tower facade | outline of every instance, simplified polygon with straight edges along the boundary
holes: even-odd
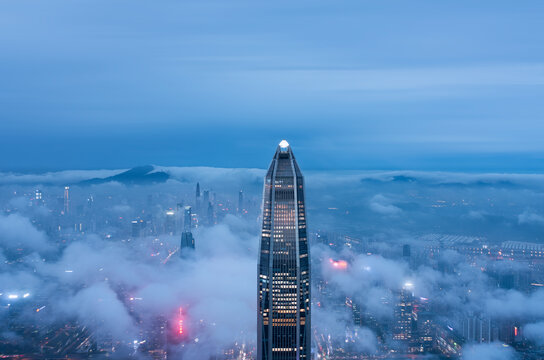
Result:
[[[191,232],[183,232],[181,236],[180,249],[180,257],[185,257],[189,255],[191,250],[195,250],[195,241],[193,236]]]
[[[289,145],[284,139],[278,147],[265,178],[263,196],[263,218],[258,267],[258,318],[257,323],[258,339],[257,360],[288,360],[311,359],[311,333],[310,316],[311,312],[309,247],[307,236],[303,177]]]
[[[238,215],[242,215],[244,210],[243,193],[243,191],[241,190],[239,191],[238,202],[237,213]]]
[[[186,257],[192,252],[190,251],[195,249],[195,241],[193,235],[191,231],[193,226],[192,221],[192,210],[190,206],[186,206],[184,209],[184,228],[181,236],[180,249],[180,257]]]
[[[70,210],[70,203],[69,190],[69,186],[65,186],[64,190],[64,194],[63,198],[64,202],[64,206],[63,208],[64,214],[68,214]]]

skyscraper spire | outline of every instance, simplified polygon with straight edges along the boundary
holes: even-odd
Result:
[[[307,238],[303,177],[288,142],[283,140],[278,147],[265,178],[263,196],[263,219],[258,268],[258,316],[257,325],[258,337],[257,360],[298,360],[311,358],[311,338],[310,271],[308,239]]]
[[[65,186],[64,191],[64,197],[63,195],[64,205],[63,210],[65,215],[67,215],[70,211],[70,203],[69,190],[69,186]]]
[[[200,209],[200,198],[201,196],[200,185],[198,181],[196,185],[195,203],[195,209],[197,213]]]

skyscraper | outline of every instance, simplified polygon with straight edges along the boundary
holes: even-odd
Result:
[[[64,205],[63,210],[64,214],[68,214],[70,210],[70,205],[69,190],[69,186],[65,186],[64,191],[64,198],[63,196],[64,201]]]
[[[43,195],[42,191],[38,189],[36,189],[35,192],[35,196],[34,201],[36,206],[40,206],[44,204]]]
[[[191,206],[185,206],[184,211],[184,232],[190,232],[192,228],[192,210]]]
[[[175,227],[176,229],[175,222],[175,213],[176,212],[171,209],[170,209],[166,212],[165,225],[164,223],[165,233],[168,234],[173,235],[175,232]]]
[[[135,220],[131,221],[131,234],[132,238],[135,238],[140,237],[141,233],[141,226],[139,221],[138,220]]]
[[[211,202],[208,202],[207,216],[208,220],[208,225],[211,226],[215,224],[214,208]]]
[[[202,201],[204,205],[207,205],[210,200],[210,196],[209,196],[210,191],[208,190],[204,190],[202,194]]]
[[[200,185],[198,181],[196,185],[195,203],[195,209],[197,213],[200,209],[200,204],[201,196]]]
[[[417,317],[416,308],[414,305],[414,299],[413,284],[407,282],[402,288],[400,292],[397,304],[395,306],[394,316],[395,320],[393,332],[393,339],[398,340],[402,340],[406,342],[410,342],[414,340],[416,329],[417,331]]]
[[[310,293],[310,276],[309,249],[306,228],[306,224],[303,177],[288,142],[283,139],[277,149],[265,178],[263,196],[263,219],[258,268],[258,306],[257,323],[258,339],[257,360],[294,360],[311,359]]]
[[[189,249],[194,251],[195,247],[195,241],[193,235],[191,231],[192,227],[192,210],[190,206],[186,206],[184,210],[184,231],[182,232],[180,246],[180,257],[186,257],[190,253]]]
[[[193,236],[191,232],[183,232],[181,236],[180,251],[180,256],[182,257],[186,257],[190,254],[190,250],[194,250],[195,248],[195,241]]]
[[[243,200],[243,191],[241,190],[239,191],[238,202],[237,213],[238,215],[242,215],[243,211],[243,205],[244,207]]]

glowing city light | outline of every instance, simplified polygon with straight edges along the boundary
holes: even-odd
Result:
[[[289,143],[285,140],[282,140],[279,144],[280,148],[285,149],[287,149],[289,147]]]
[[[337,260],[329,259],[329,261],[333,267],[333,268],[341,270],[343,270],[347,269],[348,264],[347,261],[343,260]]]
[[[181,335],[182,335],[184,331],[183,324],[182,311],[182,307],[180,307],[179,310],[179,317],[180,317],[178,321],[178,334]]]
[[[26,298],[30,296],[30,294],[29,293],[25,293],[23,296],[23,298]]]
[[[19,295],[15,294],[9,294],[8,297],[8,299],[15,299],[19,298]]]

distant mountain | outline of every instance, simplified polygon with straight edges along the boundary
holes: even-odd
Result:
[[[129,185],[143,185],[166,182],[171,177],[168,173],[161,171],[155,171],[155,167],[151,165],[146,165],[133,168],[119,174],[103,178],[93,178],[79,182],[79,185],[90,185],[101,184],[109,182],[117,182]]]

